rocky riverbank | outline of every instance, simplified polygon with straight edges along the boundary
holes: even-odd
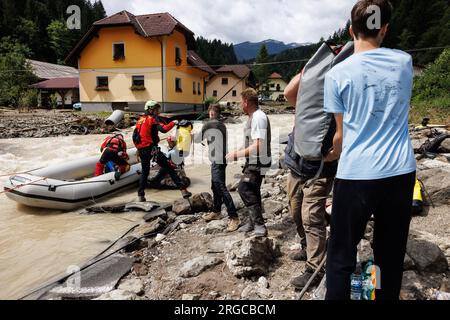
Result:
[[[106,134],[118,129],[124,129],[134,126],[137,120],[136,116],[126,115],[125,119],[116,126],[108,126],[103,123],[108,116],[102,117],[95,114],[82,114],[69,111],[57,112],[41,110],[27,113],[21,113],[14,111],[3,111],[0,111],[0,139],[13,138],[37,138],[76,135],[99,134]]]
[[[267,176],[262,187],[264,214],[269,232],[269,238],[244,237],[241,233],[227,233],[225,211],[222,220],[206,223],[201,216],[212,208],[212,196],[207,192],[195,195],[190,203],[182,199],[169,204],[149,206],[143,222],[97,259],[105,259],[99,264],[88,268],[81,273],[81,287],[73,287],[73,278],[47,292],[41,299],[57,299],[146,300],[170,299],[193,300],[201,299],[218,300],[297,300],[301,294],[290,285],[290,280],[299,274],[304,266],[304,262],[295,262],[289,259],[288,254],[299,248],[299,240],[287,207],[288,200],[286,190],[288,171],[280,168]],[[404,265],[405,270],[401,300],[444,300],[450,297],[450,164],[445,153],[418,153],[418,175],[426,187],[425,209],[420,216],[413,217]],[[370,222],[359,248],[358,254],[361,261],[365,261],[373,254],[371,246],[373,239],[373,222]],[[411,132],[417,151],[428,139],[433,140],[437,134],[431,130]],[[239,175],[230,187],[241,218],[245,222],[246,210],[236,191]],[[318,287],[312,287],[302,299],[323,299],[325,279]],[[449,137],[441,143],[435,152],[445,152]],[[116,274],[112,279],[104,274]],[[104,256],[115,252],[112,257]]]

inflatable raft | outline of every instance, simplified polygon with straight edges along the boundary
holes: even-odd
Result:
[[[35,207],[64,210],[66,211],[89,205],[94,205],[96,201],[107,196],[135,185],[139,181],[141,166],[137,160],[136,153],[136,149],[129,150],[130,162],[131,167],[130,171],[122,175],[119,181],[115,181],[114,172],[105,174],[101,176],[94,177],[95,166],[100,156],[92,157],[50,166],[25,173],[11,176],[6,182],[4,187],[7,197],[17,202],[28,206]]]

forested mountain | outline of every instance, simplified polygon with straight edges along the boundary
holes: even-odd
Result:
[[[234,48],[232,44],[224,43],[220,40],[215,39],[213,40],[208,40],[202,37],[198,37],[196,40],[196,51],[205,62],[212,66],[230,64],[235,64],[238,62],[235,53]]]
[[[239,61],[247,60],[256,58],[259,51],[262,46],[265,45],[269,54],[277,54],[286,50],[296,48],[300,46],[307,45],[310,43],[306,44],[293,43],[285,44],[284,42],[270,39],[264,41],[255,43],[251,42],[245,42],[234,45],[234,49],[237,57]]]
[[[0,39],[4,42],[14,42],[15,40],[30,49],[30,58],[50,62],[62,62],[68,53],[87,31],[94,21],[104,18],[106,15],[103,5],[101,1],[92,2],[87,0],[0,0]],[[81,30],[67,30],[66,21],[70,15],[66,13],[67,8],[72,5],[76,5],[80,7],[81,11]]]

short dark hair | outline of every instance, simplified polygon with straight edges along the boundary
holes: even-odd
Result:
[[[352,10],[351,14],[352,28],[356,38],[362,37],[363,38],[376,38],[381,30],[377,28],[370,28],[368,24],[368,20],[371,19],[374,13],[369,9],[373,6],[377,6],[380,10],[381,18],[381,27],[382,27],[389,23],[392,16],[392,12],[393,8],[391,4],[388,0],[359,0],[355,5]]]
[[[241,96],[243,99],[252,105],[256,107],[258,107],[259,103],[258,97],[258,93],[253,88],[249,88],[243,91],[242,90]]]
[[[208,109],[208,112],[213,111],[218,117],[221,113],[221,107],[220,105],[216,103],[217,104],[211,104]]]

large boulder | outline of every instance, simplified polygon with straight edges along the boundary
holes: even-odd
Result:
[[[423,182],[427,192],[430,196],[432,200],[435,205],[443,205],[450,204],[450,164],[446,164],[440,161],[434,160],[427,160],[419,165],[418,178]]]
[[[177,215],[185,215],[192,214],[193,212],[191,205],[189,201],[185,199],[180,199],[173,202],[172,211],[173,212]]]
[[[199,275],[206,270],[215,266],[222,263],[223,261],[217,257],[205,256],[201,256],[188,261],[182,266],[180,272],[180,276],[184,278],[188,278],[195,277]]]
[[[226,222],[223,220],[215,220],[208,223],[205,229],[205,234],[216,234],[224,232],[227,226]]]
[[[193,210],[195,213],[204,212],[208,212],[212,210],[214,205],[213,198],[210,193],[204,192],[203,193],[197,194],[192,197],[192,206]]]
[[[407,253],[409,257],[413,260],[416,267],[419,272],[423,272],[442,273],[448,271],[448,263],[446,258],[444,254],[439,247],[435,244],[426,240],[410,236],[408,240],[407,249]]]
[[[233,275],[239,278],[242,277],[262,276],[267,274],[271,265],[272,265],[281,254],[279,245],[277,243],[274,239],[263,237],[251,237],[233,243],[226,259],[228,268],[229,268]]]
[[[450,137],[446,139],[441,143],[440,147],[441,151],[443,151],[445,153],[450,153]]]

